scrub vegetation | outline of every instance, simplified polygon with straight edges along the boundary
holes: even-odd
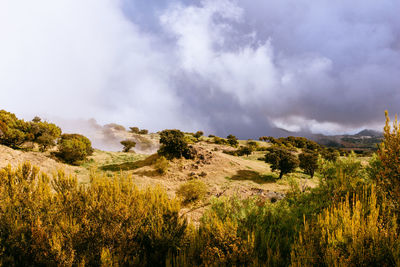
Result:
[[[88,177],[87,183],[81,183],[78,176],[59,170],[55,172],[42,171],[29,162],[18,164],[12,162],[0,170],[0,266],[400,266],[400,176],[398,167],[400,163],[400,126],[397,121],[391,124],[388,113],[382,142],[373,157],[358,157],[355,153],[341,154],[339,150],[329,149],[305,138],[293,137],[283,138],[261,137],[261,141],[239,140],[231,134],[226,140],[215,136],[206,137],[200,132],[190,135],[197,140],[194,144],[180,130],[166,130],[159,133],[160,148],[157,154],[146,156],[125,152],[111,152],[93,151],[89,139],[79,134],[61,134],[61,130],[55,125],[36,118],[30,122],[20,120],[10,113],[0,111],[0,144],[10,147],[1,151],[18,150],[18,155],[42,155],[78,166],[73,167]],[[48,135],[52,141],[45,147],[39,137]]]

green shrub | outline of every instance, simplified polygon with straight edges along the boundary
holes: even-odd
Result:
[[[247,145],[252,151],[256,151],[259,147],[258,143],[255,141],[250,139],[250,140],[247,141]]]
[[[376,194],[374,188],[370,190],[366,190],[361,194],[353,196],[351,201],[348,194],[346,199],[342,202],[335,204],[330,208],[326,209],[314,220],[306,221],[304,227],[293,247],[292,256],[292,266],[397,266],[400,262],[400,239],[398,234],[399,228],[396,222],[395,216],[391,216],[390,211],[383,201],[378,204]]]
[[[336,160],[340,157],[340,153],[336,150],[335,151],[331,150],[327,149],[329,150],[323,150],[321,153],[322,157],[326,160],[334,162],[336,162]]]
[[[193,144],[198,142],[199,140],[192,135],[185,135],[184,138],[185,142],[189,144]]]
[[[227,136],[227,141],[229,145],[233,147],[237,147],[239,143],[237,137],[231,134]]]
[[[128,140],[124,140],[120,142],[124,147],[123,148],[123,152],[128,152],[133,148],[136,146],[136,142],[132,141],[134,140],[130,140],[126,139]]]
[[[54,124],[46,122],[42,122],[40,118],[36,117],[34,119],[32,122],[26,122],[17,118],[14,114],[0,109],[0,144],[2,144],[14,148],[20,148],[26,142],[33,142],[38,144],[41,151],[45,151],[49,148],[54,146],[56,141],[61,135],[61,129]]]
[[[243,146],[238,149],[237,151],[237,155],[241,156],[245,155],[247,156],[251,155],[253,151],[254,151],[252,146],[250,146],[246,145],[248,146]]]
[[[161,156],[155,161],[154,166],[155,170],[160,174],[164,174],[168,171],[169,165],[169,161],[163,156]]]
[[[196,179],[188,181],[180,186],[176,193],[182,200],[186,204],[200,200],[201,200],[206,196],[207,192],[207,186],[201,181],[197,179]]]
[[[187,142],[183,133],[179,130],[163,130],[160,134],[160,143],[161,145],[159,151],[158,149],[158,154],[166,157],[170,159],[175,158],[179,158],[183,157],[188,159],[193,157],[193,156],[190,150]]]
[[[252,258],[253,252],[253,244],[252,240],[244,239],[237,235],[238,229],[238,224],[235,222],[229,219],[222,221],[218,218],[209,216],[203,218],[199,228],[197,240],[199,240],[197,244],[201,249],[196,257],[201,265],[208,266],[245,266],[250,264],[254,259]]]
[[[242,200],[237,197],[223,198],[217,199],[213,199],[210,209],[206,210],[200,221],[200,225],[198,230],[195,234],[195,238],[191,242],[191,250],[187,251],[191,259],[191,266],[195,260],[198,266],[288,266],[290,263],[290,251],[291,245],[297,233],[296,227],[301,223],[302,219],[297,219],[288,207],[286,203],[282,202],[278,202],[274,204],[262,204],[256,199],[249,198]]]
[[[147,133],[150,132],[146,129],[142,129],[137,133],[143,135],[149,134]]]
[[[192,135],[194,136],[194,137],[198,139],[202,136],[204,135],[203,131],[198,131]]]
[[[296,156],[294,155],[289,151],[283,148],[274,146],[269,148],[268,147],[267,153],[265,156],[265,162],[271,164],[271,167],[272,171],[278,170],[280,171],[279,178],[280,179],[281,179],[283,175],[292,172],[298,167],[299,163],[299,162]]]
[[[94,175],[91,183],[86,186],[79,186],[76,178],[67,176],[61,171],[52,179],[44,174],[39,174],[39,169],[26,163],[16,169],[8,167],[0,171],[0,266],[105,266],[111,262],[117,266],[165,266],[168,255],[176,255],[184,246],[187,225],[186,220],[179,216],[180,206],[178,199],[169,199],[165,191],[159,188],[140,190],[134,185],[131,176],[116,176],[111,179]]]
[[[377,152],[379,158],[382,166],[379,176],[378,183],[379,187],[396,206],[400,210],[400,142],[400,125],[397,120],[397,116],[391,127],[390,123],[390,119],[387,111],[385,113],[386,119],[386,123],[384,129],[384,138],[382,143],[381,143]]]
[[[224,145],[228,144],[227,140],[223,138],[217,137],[219,136],[215,136],[213,137],[214,139],[214,143],[217,144]]]
[[[32,135],[33,139],[32,141],[38,143],[41,151],[45,151],[49,148],[53,147],[56,145],[56,141],[61,135],[61,130],[59,127],[52,123],[37,121],[39,122],[34,122],[30,123],[30,127],[29,132]]]
[[[299,167],[304,170],[305,173],[311,176],[311,179],[314,175],[314,173],[318,168],[318,154],[314,152],[310,151],[312,152],[304,152],[299,155],[299,163],[300,161]]]
[[[4,110],[0,110],[0,119],[1,125],[0,144],[14,148],[20,148],[24,142],[32,140],[34,136],[28,135],[29,129],[29,124],[23,120],[18,119],[13,113],[8,112]]]
[[[90,140],[84,136],[79,134],[63,134],[58,142],[58,150],[57,156],[64,161],[71,164],[77,164],[81,161],[85,160],[87,156],[90,156],[93,152],[93,148],[92,148]]]
[[[369,160],[367,168],[366,166],[366,171],[368,178],[372,181],[378,182],[380,178],[379,176],[382,171],[383,166],[381,161],[377,154],[374,153],[370,159]]]
[[[126,131],[125,127],[121,125],[115,123],[111,123],[104,126],[118,131]]]
[[[324,178],[331,179],[336,176],[338,170],[337,170],[335,162],[328,160],[325,159],[321,156],[319,156],[318,161],[318,168],[319,172]]]
[[[138,134],[140,130],[138,127],[130,127],[130,132],[133,133]]]

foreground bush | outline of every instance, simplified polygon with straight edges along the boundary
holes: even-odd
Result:
[[[190,245],[185,250],[185,254],[180,258],[181,266],[288,266],[290,263],[290,248],[297,232],[296,227],[300,224],[287,207],[286,203],[280,203],[263,205],[254,199],[250,199],[242,200],[236,197],[211,200],[211,207],[205,213],[201,219],[198,230],[194,232],[190,240]]]
[[[380,145],[377,153],[380,161],[381,168],[378,175],[377,180],[379,187],[396,206],[398,210],[400,207],[400,139],[400,125],[397,120],[397,116],[391,127],[390,122],[389,116],[387,110],[385,113],[386,119],[386,123],[384,129],[384,138],[382,144]]]
[[[86,157],[92,155],[93,151],[90,140],[86,137],[82,135],[78,134],[63,134],[58,142],[58,147],[59,151],[57,154],[58,157],[68,163],[72,164],[76,164],[86,159]]]
[[[40,174],[37,168],[27,163],[16,169],[8,167],[0,171],[0,266],[105,266],[112,262],[120,266],[164,266],[168,255],[175,255],[184,243],[186,221],[179,217],[179,201],[169,199],[164,191],[158,188],[141,191],[136,188],[129,177],[115,177],[111,179],[100,177],[92,177],[92,182],[87,186],[79,186],[75,177],[65,176],[61,171],[52,179],[44,174]]]
[[[183,202],[187,204],[193,202],[200,200],[202,200],[205,196],[207,192],[207,186],[201,181],[197,179],[195,179],[187,182],[181,185],[177,191],[177,195],[183,200]]]
[[[296,242],[293,247],[292,256],[292,266],[399,266],[400,262],[400,239],[398,234],[399,228],[397,224],[396,219],[385,204],[385,200],[378,204],[376,191],[372,188],[371,190],[365,190],[363,194],[357,194],[350,201],[349,194],[343,202],[336,203],[331,207],[326,209],[314,220],[307,221]]]
[[[154,167],[156,171],[160,174],[164,174],[168,171],[169,165],[169,161],[163,156],[162,156],[158,158],[157,159],[154,164]]]

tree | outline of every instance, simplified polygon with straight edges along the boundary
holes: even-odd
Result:
[[[384,129],[384,134],[383,142],[381,143],[377,152],[379,158],[381,162],[382,167],[378,177],[378,184],[390,199],[392,199],[398,208],[400,205],[400,138],[400,125],[397,120],[397,114],[393,125],[393,130],[390,124],[390,119],[387,111],[385,111],[386,122]]]
[[[227,136],[227,141],[230,146],[237,147],[239,143],[238,144],[238,139],[233,135],[231,134]]]
[[[137,133],[143,135],[148,134],[149,131],[146,129],[142,129]]]
[[[219,136],[213,136],[214,140],[214,143],[217,144],[224,145],[228,143],[226,139],[218,137]]]
[[[29,124],[24,121],[17,118],[15,114],[8,112],[4,110],[0,110],[0,144],[14,148],[20,148],[23,143],[31,139],[31,135],[27,135],[29,128]]]
[[[39,145],[41,153],[42,152],[46,151],[49,147],[52,147],[56,145],[55,139],[54,136],[53,136],[48,133],[44,133],[36,139],[36,141]]]
[[[58,147],[59,151],[57,154],[57,156],[66,162],[72,164],[76,164],[84,160],[88,156],[92,154],[93,150],[90,140],[86,137],[82,135],[78,134],[63,134],[58,142]]]
[[[138,127],[130,127],[130,131],[133,133],[138,134],[140,130],[139,129]]]
[[[194,134],[193,135],[194,137],[198,139],[202,136],[203,136],[204,133],[202,131],[198,131]]]
[[[32,120],[32,122],[39,123],[37,122],[41,122],[41,118],[37,116],[35,116]]]
[[[244,155],[248,156],[251,155],[254,150],[253,149],[251,146],[247,145],[248,146],[244,146],[239,149],[238,152],[239,155]]]
[[[38,143],[41,151],[45,151],[49,148],[55,146],[56,142],[56,141],[61,135],[61,130],[59,127],[52,123],[38,121],[36,120],[38,122],[31,122],[29,132],[32,136],[32,141]]]
[[[179,130],[173,129],[175,130],[163,130],[160,134],[160,143],[161,145],[159,151],[158,149],[158,154],[166,157],[170,159],[175,158],[179,158],[183,157],[187,159],[192,158],[192,154],[190,150],[187,142],[184,137],[184,133]]]
[[[310,151],[312,152],[304,152],[299,155],[299,159],[300,165],[299,163],[300,168],[304,170],[305,173],[311,176],[311,179],[314,175],[314,173],[318,168],[318,154],[314,152]]]
[[[39,117],[35,117],[32,121],[28,122],[19,119],[12,113],[0,109],[0,144],[2,144],[14,148],[19,148],[26,142],[33,142],[39,144],[41,151],[45,151],[48,148],[55,145],[56,140],[60,137],[61,133],[61,129],[53,123],[44,122],[43,123]]]
[[[299,164],[299,162],[295,155],[292,154],[292,153],[285,149],[280,147],[272,147],[268,148],[267,153],[265,156],[265,162],[271,164],[271,168],[273,171],[278,170],[280,171],[279,178],[280,179],[281,179],[283,175],[294,171]]]
[[[321,156],[326,160],[333,162],[337,162],[335,161],[340,157],[340,153],[336,150],[330,149],[326,150],[324,150],[321,152]]]
[[[252,152],[257,150],[259,147],[258,143],[255,141],[250,139],[250,140],[247,141],[247,146],[249,147]]]
[[[310,150],[318,150],[322,147],[320,145],[313,141],[307,140],[306,144],[306,148]]]
[[[128,152],[133,148],[136,146],[136,142],[135,142],[132,140],[124,140],[120,142],[124,147],[123,148],[123,152]]]

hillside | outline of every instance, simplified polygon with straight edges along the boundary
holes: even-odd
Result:
[[[83,184],[89,181],[88,174],[84,168],[77,166],[73,166],[62,163],[51,157],[49,153],[31,152],[26,152],[12,149],[6,146],[0,145],[0,168],[6,167],[9,163],[12,167],[16,167],[27,161],[36,166],[40,167],[40,171],[51,174],[56,172],[59,170],[64,170],[66,174],[77,175],[79,179]]]
[[[198,178],[206,184],[208,189],[207,197],[202,203],[198,203],[194,206],[185,207],[182,212],[187,212],[192,209],[188,215],[195,221],[200,217],[210,198],[215,197],[236,195],[242,198],[254,196],[258,196],[263,200],[279,199],[283,198],[286,191],[290,188],[288,178],[277,181],[278,174],[272,173],[267,163],[256,159],[263,156],[264,152],[254,152],[251,156],[236,157],[221,152],[231,147],[212,144],[203,141],[193,145],[197,152],[196,160],[178,159],[171,160],[168,170],[163,176],[154,170],[154,163],[157,158],[157,154],[149,155],[133,153],[112,152],[97,150],[80,166],[70,166],[52,159],[48,153],[18,151],[4,146],[0,146],[0,168],[9,164],[16,166],[25,161],[29,161],[33,164],[39,166],[42,172],[53,173],[61,169],[69,174],[76,175],[80,183],[85,184],[89,182],[89,173],[93,171],[111,177],[123,173],[133,176],[135,184],[140,188],[153,187],[158,185],[165,189],[171,197],[175,196],[177,189],[185,182],[194,178]],[[299,171],[292,174],[303,188],[307,186],[313,187],[318,183]]]

